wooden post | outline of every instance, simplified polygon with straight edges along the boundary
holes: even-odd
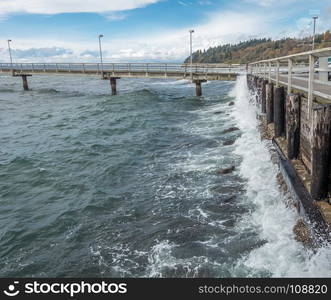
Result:
[[[286,101],[286,111],[287,133],[287,145],[288,159],[297,159],[299,154],[300,138],[300,96],[297,94],[288,94]]]
[[[201,95],[202,97],[202,90],[201,83],[206,82],[206,80],[204,79],[196,79],[198,80],[193,80],[193,81],[196,85],[196,96],[200,97]]]
[[[331,115],[330,106],[324,106],[313,109],[312,114],[313,125],[312,132],[312,172],[311,195],[313,199],[318,200],[322,199],[326,197],[328,193],[328,188],[330,168],[330,129]]]
[[[27,91],[29,90],[27,78],[27,75],[22,75],[21,78],[22,76],[23,84],[23,88],[26,92]]]
[[[266,110],[267,120],[267,124],[273,123],[274,121],[274,84],[270,82],[266,86]]]
[[[262,101],[261,110],[263,114],[266,114],[266,88],[267,80],[262,79],[261,82],[261,99]]]
[[[284,117],[285,119],[284,106],[285,98],[284,87],[276,87],[274,91],[274,130],[275,136],[276,138],[284,135]]]

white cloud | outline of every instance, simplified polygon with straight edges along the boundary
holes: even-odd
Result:
[[[243,0],[246,2],[258,5],[264,7],[268,7],[276,5],[283,5],[283,4],[287,5],[293,2],[300,1],[298,0]]]
[[[133,9],[146,6],[160,1],[161,0],[82,0],[12,0],[0,0],[0,14],[20,13],[43,14],[74,13],[81,12],[89,12],[100,13],[112,11],[121,11]]]
[[[189,28],[183,28],[178,30],[164,31],[154,35],[147,33],[140,36],[136,36],[114,40],[103,39],[103,46],[104,56],[106,61],[133,61],[142,60],[146,61],[150,60],[181,61],[188,56],[189,48]],[[194,26],[195,32],[193,36],[193,46],[194,50],[207,48],[211,46],[215,46],[221,43],[233,43],[261,35],[268,35],[271,31],[271,26],[269,26],[270,15],[266,16],[252,12],[238,12],[227,11],[219,13],[215,13],[208,16],[208,21],[202,24]],[[98,46],[97,42],[81,42],[76,44],[72,41],[36,40],[24,40],[13,40],[12,46],[13,48],[25,50],[20,57],[15,57],[16,60],[45,61],[98,61]],[[47,45],[54,45],[58,48],[65,49],[64,53],[46,57],[42,55],[42,49],[36,56],[37,51],[31,51],[30,46],[32,43],[35,48],[43,48]],[[0,53],[0,59],[8,61],[8,54],[5,50]],[[6,46],[3,42],[3,46],[6,50]]]
[[[102,15],[108,20],[111,21],[119,21],[123,20],[127,18],[127,15],[119,12],[109,12]]]

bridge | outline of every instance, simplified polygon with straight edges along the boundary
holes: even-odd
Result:
[[[0,72],[11,72],[13,76],[21,76],[23,80],[23,88],[28,91],[28,86],[27,77],[33,74],[75,74],[98,75],[105,79],[109,79],[113,95],[116,95],[116,80],[122,78],[159,78],[186,79],[190,80],[196,84],[196,95],[201,97],[202,93],[201,83],[211,80],[236,80],[237,75],[245,72],[245,67],[240,65],[218,64],[193,64],[167,63],[78,63],[0,63]]]

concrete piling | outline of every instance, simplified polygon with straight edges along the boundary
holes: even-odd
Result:
[[[193,80],[193,81],[196,85],[196,96],[200,97],[201,95],[202,97],[202,90],[201,83],[208,81],[206,80]]]
[[[24,90],[27,91],[29,90],[27,78],[27,75],[22,75],[23,87]]]
[[[121,79],[118,77],[110,77],[110,82],[112,93],[112,95],[116,95],[117,93],[117,79]]]

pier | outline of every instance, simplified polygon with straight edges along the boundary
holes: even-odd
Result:
[[[239,65],[217,64],[198,64],[162,63],[72,63],[16,63],[12,64],[8,63],[0,63],[0,72],[10,72],[15,76],[21,76],[23,80],[23,84],[24,90],[28,86],[26,76],[30,76],[33,74],[55,74],[72,75],[76,74],[95,75],[99,75],[102,79],[109,80],[113,96],[117,93],[116,85],[117,79],[124,78],[137,78],[178,79],[186,79],[196,83],[196,95],[201,97],[202,93],[201,83],[212,80],[221,80],[232,81],[236,80],[237,76],[245,71],[244,67]]]
[[[330,187],[331,163],[331,69],[328,65],[328,59],[331,55],[331,47],[307,52],[250,63],[248,67],[247,83],[251,94],[255,95],[256,103],[259,109],[259,115],[265,136],[273,142],[279,155],[280,168],[287,184],[297,198],[299,211],[313,226],[318,232],[322,232],[330,240],[329,233],[331,222],[331,191]]]
[[[13,63],[0,63],[0,72],[12,74],[13,76],[22,78],[24,91],[29,89],[27,78],[35,74],[88,75],[99,76],[104,80],[109,80],[112,96],[117,94],[117,81],[123,78],[187,79],[196,85],[196,96],[202,96],[202,84],[207,81],[214,80],[234,81],[240,75],[247,75],[248,88],[255,99],[255,103],[259,108],[259,115],[265,136],[273,142],[278,154],[280,168],[288,186],[296,197],[298,210],[313,226],[317,231],[321,232],[327,236],[331,225],[331,92],[331,69],[328,64],[328,57],[331,57],[331,47],[312,51],[250,63],[245,66],[237,65],[215,64],[144,63]]]

